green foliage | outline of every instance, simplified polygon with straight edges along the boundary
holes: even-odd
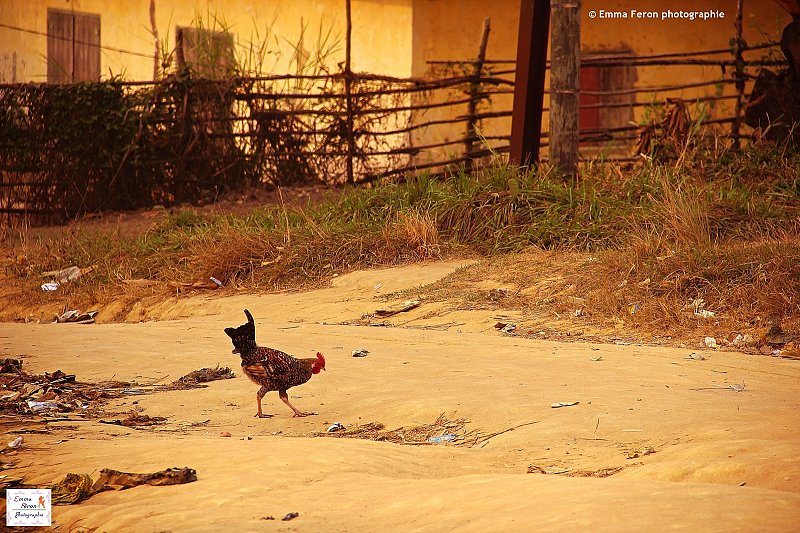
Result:
[[[29,209],[53,212],[57,217],[70,218],[82,213],[110,209],[131,209],[158,204],[171,204],[213,197],[221,190],[241,183],[253,174],[237,147],[229,139],[216,139],[210,134],[229,131],[230,125],[218,120],[231,99],[231,88],[223,82],[171,80],[153,87],[134,88],[113,81],[102,83],[82,83],[70,85],[25,84],[0,86],[0,134],[4,140],[0,153],[0,162],[5,170],[33,184],[18,201]]]

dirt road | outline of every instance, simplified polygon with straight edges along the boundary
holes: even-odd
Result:
[[[309,293],[185,300],[150,313],[170,320],[123,324],[0,324],[1,357],[24,356],[24,369],[38,373],[60,369],[83,381],[124,380],[167,382],[202,367],[231,365],[238,377],[210,383],[207,388],[156,393],[116,400],[107,406],[109,414],[140,408],[145,415],[168,417],[167,424],[139,430],[92,422],[50,423],[50,433],[28,433],[9,473],[45,486],[69,472],[96,474],[102,467],[139,473],[186,466],[197,470],[198,480],[192,484],[101,493],[80,504],[53,508],[56,526],[117,531],[279,531],[796,531],[800,514],[800,362],[728,352],[708,352],[632,345],[563,344],[507,336],[495,330],[487,313],[454,311],[445,317],[422,306],[394,320],[405,328],[344,325],[381,305],[375,296],[433,281],[459,266],[455,262],[343,275],[329,288]],[[244,323],[244,306],[256,316],[258,342],[304,357],[321,350],[327,357],[327,371],[289,394],[299,409],[318,411],[320,415],[295,419],[273,392],[265,398],[265,411],[277,415],[268,419],[254,419],[256,386],[242,376],[223,328]],[[312,437],[337,421],[349,428],[378,421],[390,429],[428,425],[443,413],[449,419],[467,418],[466,430],[483,437],[475,446],[442,444],[410,446],[360,439]],[[368,357],[351,357],[355,348],[369,349]],[[292,522],[279,520],[290,511],[300,513]],[[579,403],[554,409],[553,402]]]

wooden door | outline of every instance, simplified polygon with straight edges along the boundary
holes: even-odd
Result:
[[[600,125],[600,111],[599,107],[587,108],[583,106],[595,106],[601,102],[601,96],[594,94],[588,94],[590,91],[601,91],[601,69],[597,67],[582,67],[580,73],[579,124],[579,131],[599,129]]]

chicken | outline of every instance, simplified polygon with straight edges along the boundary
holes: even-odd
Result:
[[[244,373],[249,379],[261,387],[257,393],[258,410],[255,416],[261,418],[274,416],[262,414],[262,399],[268,391],[278,391],[281,399],[294,413],[295,418],[315,414],[300,411],[290,403],[287,393],[288,389],[305,383],[314,375],[325,369],[325,357],[317,351],[316,358],[297,359],[281,351],[266,347],[258,347],[255,340],[255,325],[253,317],[245,308],[244,312],[248,319],[247,323],[236,328],[225,328],[225,333],[230,337],[234,347],[233,353],[238,353],[241,358],[241,366]]]

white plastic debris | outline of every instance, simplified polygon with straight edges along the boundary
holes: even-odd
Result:
[[[428,437],[427,441],[433,443],[441,443],[456,440],[456,434],[446,434],[439,436],[432,436]]]
[[[209,278],[209,279],[220,288],[224,286],[223,282],[213,276]]]
[[[514,332],[517,326],[513,323],[509,323],[500,329],[504,333],[509,333]]]
[[[50,283],[45,283],[41,285],[41,289],[46,292],[55,291],[59,288],[59,284],[55,282],[48,282]]]
[[[735,338],[732,340],[731,344],[736,347],[748,346],[752,346],[756,344],[754,337],[748,334],[737,334]]]
[[[352,356],[355,357],[365,357],[370,353],[368,350],[359,348],[360,349],[354,349],[352,352]]]
[[[86,313],[79,312],[78,310],[68,310],[61,314],[54,317],[54,323],[76,323],[89,324],[95,322],[94,318],[98,313],[98,311],[90,311]]]
[[[551,408],[557,408],[577,405],[580,403],[577,401],[573,401],[569,402],[556,402],[551,404]]]
[[[488,293],[490,298],[494,300],[497,300],[505,298],[509,296],[511,292],[508,288],[495,288],[494,289],[490,289]]]
[[[24,442],[24,438],[20,435],[8,443],[8,447],[12,449],[17,449],[21,448]]]
[[[55,402],[47,401],[38,401],[28,400],[27,403],[29,408],[34,412],[57,408],[57,404]]]
[[[336,422],[330,426],[326,431],[330,433],[343,430],[345,429],[345,427],[342,423],[338,422]]]
[[[55,322],[64,323],[68,322],[79,314],[77,310],[68,310],[61,314],[55,317]]]
[[[710,318],[715,316],[715,312],[705,309],[705,303],[704,299],[700,298],[701,299],[695,299],[688,305],[692,310],[694,315],[704,318]]]
[[[705,337],[704,339],[704,343],[707,347],[712,348],[718,348],[718,345],[714,337]]]

